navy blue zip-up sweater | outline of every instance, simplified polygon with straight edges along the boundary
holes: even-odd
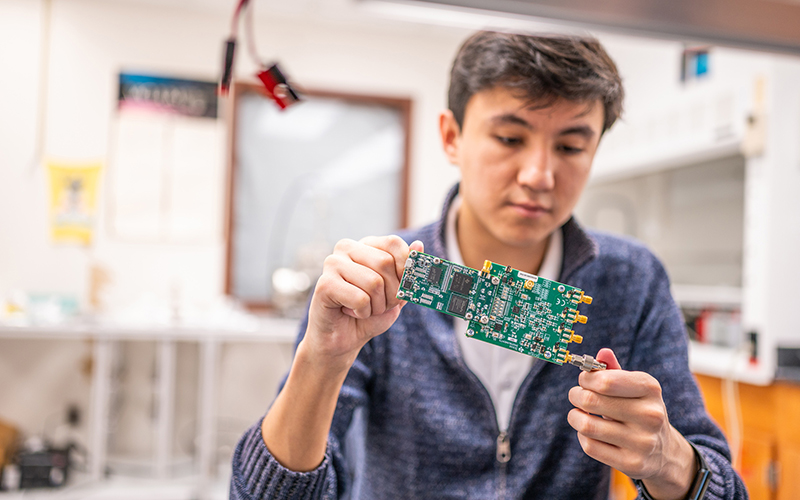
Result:
[[[362,499],[607,499],[611,469],[586,455],[567,421],[569,389],[577,384],[578,368],[536,361],[522,384],[514,402],[509,429],[511,459],[503,465],[496,458],[499,430],[489,393],[462,360],[450,316],[409,304],[389,331],[371,340],[360,352],[341,389],[324,460],[316,470],[300,473],[285,469],[271,455],[263,442],[259,421],[242,437],[233,457],[231,499],[336,499],[352,487],[343,451],[344,436],[358,407],[366,408],[366,441],[360,493]],[[564,257],[559,280],[581,288],[596,299],[586,312],[591,320],[580,328],[585,341],[575,352],[595,355],[601,347],[611,347],[624,369],[648,372],[660,382],[671,423],[700,450],[714,474],[706,499],[747,499],[743,483],[731,467],[729,450],[721,431],[710,419],[688,365],[686,334],[680,313],[671,297],[667,275],[658,260],[639,243],[599,233],[586,234],[572,218],[563,226]],[[445,257],[444,232],[447,209],[458,188],[449,194],[441,220],[433,224],[401,235],[406,241],[422,240],[428,253]]]

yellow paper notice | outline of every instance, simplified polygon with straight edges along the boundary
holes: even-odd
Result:
[[[50,194],[51,232],[53,241],[57,243],[77,243],[85,245],[91,244],[93,233],[93,226],[96,210],[99,175],[101,170],[101,163],[83,164],[70,164],[48,163],[48,167],[50,178]]]

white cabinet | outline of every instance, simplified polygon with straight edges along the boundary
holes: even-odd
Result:
[[[586,225],[634,236],[646,242],[665,263],[673,283],[673,295],[681,307],[707,307],[741,314],[739,337],[712,344],[691,343],[690,361],[693,371],[763,385],[771,382],[775,376],[777,347],[800,347],[800,324],[792,314],[794,289],[800,278],[800,60],[784,57],[721,51],[716,73],[708,81],[696,83],[661,103],[658,89],[654,87],[648,112],[640,112],[610,131],[597,155],[592,178],[575,215]],[[748,332],[757,333],[757,359],[750,359]]]

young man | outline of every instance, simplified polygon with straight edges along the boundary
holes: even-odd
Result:
[[[662,500],[687,499],[702,486],[705,468],[711,471],[705,498],[747,498],[743,484],[732,468],[725,438],[708,416],[687,364],[687,347],[681,316],[670,296],[667,276],[656,258],[636,242],[584,231],[570,215],[585,185],[600,138],[620,114],[623,92],[617,68],[596,40],[528,36],[482,32],[465,41],[452,67],[449,107],[439,122],[446,157],[461,170],[461,182],[448,195],[441,221],[405,235],[339,241],[318,282],[288,378],[265,418],[244,435],[233,457],[232,498],[336,498],[348,492],[351,477],[343,456],[343,439],[357,407],[366,408],[366,456],[360,496],[367,499],[476,498],[607,498],[611,466],[638,480],[643,495]],[[588,325],[582,326],[583,352],[596,354],[610,369],[577,374],[573,366],[562,367],[464,337],[465,322],[418,306],[407,307],[395,297],[409,249],[422,250],[479,269],[485,259],[579,287],[596,298]]]

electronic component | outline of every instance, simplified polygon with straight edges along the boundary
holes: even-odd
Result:
[[[442,274],[442,268],[438,266],[431,266],[428,276],[428,282],[434,285],[438,285],[440,283]]]
[[[474,285],[474,281],[472,277],[465,273],[461,272],[454,272],[453,277],[450,284],[449,291],[457,293],[463,295],[469,295]]]
[[[470,301],[466,298],[456,294],[452,294],[450,298],[448,305],[447,311],[455,316],[464,317],[466,313]]]
[[[598,361],[590,355],[574,355],[568,353],[565,361],[578,367],[585,371],[604,370],[607,366],[606,364]]]
[[[412,249],[407,260],[397,297],[468,321],[467,336],[558,364],[569,363],[587,371],[605,369],[605,365],[588,356],[571,355],[566,349],[568,342],[580,343],[583,339],[573,331],[574,323],[585,323],[587,318],[579,313],[578,306],[583,303],[590,304],[593,300],[580,289],[487,261],[480,271],[450,262]]]
[[[70,463],[69,456],[69,449],[56,449],[52,448],[34,452],[20,452],[15,458],[15,465],[18,469],[18,484],[12,485],[13,489],[44,488],[51,488],[63,486],[67,482]]]
[[[299,94],[291,87],[286,78],[279,68],[277,64],[273,65],[257,74],[257,76],[263,83],[268,94],[282,110],[300,100]]]
[[[219,89],[219,94],[226,95],[229,91],[233,76],[233,67],[236,44],[236,38],[228,38],[225,43],[225,56],[223,66],[223,74],[220,80]]]

